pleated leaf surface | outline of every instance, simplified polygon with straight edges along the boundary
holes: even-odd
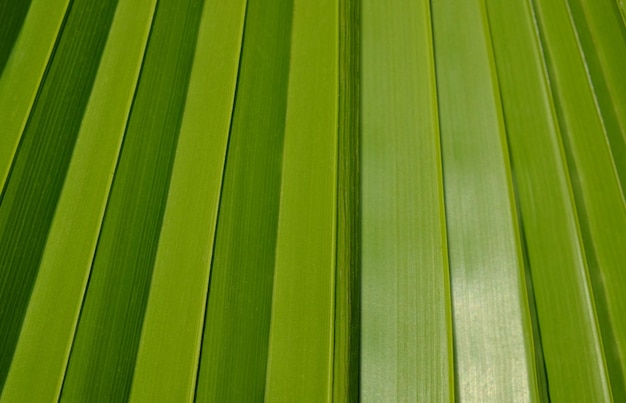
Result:
[[[7,402],[521,402],[620,402],[626,400],[626,10],[624,0],[388,0],[0,0],[0,402]]]

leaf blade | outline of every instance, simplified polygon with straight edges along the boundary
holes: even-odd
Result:
[[[433,1],[436,67],[443,155],[444,186],[452,289],[455,354],[456,394],[459,400],[508,401],[538,401],[538,391],[532,335],[521,251],[501,105],[484,2],[480,0],[453,4],[443,1]]]
[[[362,315],[361,398],[365,401],[454,401],[454,389],[451,307],[441,161],[432,37],[430,2],[412,2],[392,1],[384,3],[366,0],[363,4],[362,143],[363,262],[362,273]]]
[[[205,4],[195,54],[175,158],[150,290],[133,379],[130,401],[192,401],[195,393],[204,315],[221,184],[237,76],[246,1]],[[207,100],[213,100],[211,107],[206,108]],[[224,63],[212,63],[219,57]]]
[[[337,167],[338,59],[338,2],[334,0],[311,1],[295,0],[294,5],[291,57],[278,231],[272,305],[265,400],[271,402],[328,402],[332,400],[334,320]]]

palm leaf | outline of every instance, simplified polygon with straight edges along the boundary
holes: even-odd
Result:
[[[282,153],[283,148],[289,67],[290,32],[293,6],[291,2],[280,4],[270,1],[247,3],[238,79],[222,188],[206,312],[196,399],[200,401],[262,400],[265,387],[275,255],[281,185]],[[266,26],[265,21],[275,21],[270,27]]]
[[[414,3],[409,7],[402,1],[387,2],[363,1],[362,164],[362,201],[363,205],[362,238],[362,331],[361,396],[363,401],[448,401],[453,399],[453,359],[450,299],[440,151],[430,10],[428,2]],[[397,36],[407,39],[398,42]]]
[[[115,18],[83,120],[42,256],[36,282],[31,296],[13,361],[21,364],[11,366],[2,397],[11,400],[52,401],[59,396],[76,323],[80,310],[109,190],[118,155],[154,8],[155,2],[144,2],[143,8],[124,7],[119,9]],[[110,99],[118,101],[111,108]],[[43,358],[45,366],[40,365]]]
[[[147,300],[166,199],[175,147],[180,126],[202,3],[191,1],[181,8],[179,2],[160,2],[156,9],[140,75],[102,225],[79,320],[63,384],[61,401],[84,400],[94,394],[105,400],[124,400],[128,398]],[[94,345],[110,346],[107,354],[94,354]],[[174,62],[165,64],[156,62],[162,57]],[[106,329],[101,327],[102,322],[107,323]]]
[[[593,91],[588,79],[586,66],[581,56],[580,46],[564,1],[549,3],[536,2],[535,6],[543,39],[552,88],[555,95],[558,118],[562,129],[562,136],[571,175],[585,249],[588,260],[589,272],[594,288],[594,296],[614,398],[621,401],[625,394],[623,368],[626,337],[626,323],[622,314],[626,308],[626,298],[621,290],[626,281],[622,267],[626,261],[626,250],[620,246],[626,241],[626,210],[623,196],[606,137],[606,128],[597,108]],[[550,24],[546,24],[546,19],[550,19]]]
[[[124,0],[29,0],[0,2],[0,401],[207,401],[329,402],[384,401],[623,401],[626,397],[626,276],[626,133],[626,30],[623,0],[402,1],[344,0]]]
[[[0,212],[0,265],[3,269],[3,276],[0,285],[0,320],[4,330],[0,348],[0,379],[5,380],[14,348],[17,342],[46,242],[46,237],[67,170],[90,93],[83,89],[92,87],[115,9],[115,4],[92,4],[80,3],[74,5],[66,19],[61,37],[56,46],[55,55],[47,69],[46,79],[40,89],[23,134],[19,152],[12,163],[11,176],[3,191]],[[92,28],[91,34],[78,41],[86,25]]]
[[[553,102],[549,89],[546,69],[541,57],[541,50],[530,3],[526,1],[512,1],[505,5],[496,1],[487,1],[502,96],[509,143],[521,218],[522,233],[527,251],[530,276],[540,327],[541,344],[545,359],[539,365],[545,366],[550,385],[550,398],[559,401],[607,401],[610,396],[610,388],[588,270],[564,153]],[[517,107],[521,102],[526,108]]]
[[[64,18],[70,0],[33,0],[24,19],[21,28],[16,31],[20,33],[10,48],[4,44],[10,44],[15,27],[19,27],[19,23],[5,24],[5,12],[1,13],[3,20],[3,27],[13,27],[4,29],[0,38],[3,44],[2,54],[0,61],[0,108],[3,112],[0,116],[0,126],[4,132],[0,139],[0,186],[3,190],[5,185],[13,159],[47,65],[54,48],[59,31],[65,22]],[[4,7],[11,8],[8,15],[13,18],[13,13],[21,13],[26,2],[7,2],[2,3]]]
[[[193,65],[168,196],[155,263],[132,386],[131,401],[182,401],[192,399],[195,391],[211,260],[232,106],[234,98],[245,9],[245,1],[225,3],[220,7],[205,7],[200,28],[196,54]],[[216,100],[211,108],[205,109],[206,99]],[[212,61],[220,56],[225,62],[217,64]]]
[[[455,5],[442,1],[434,1],[433,8],[436,65],[441,128],[445,199],[451,278],[455,343],[455,370],[459,400],[478,401],[490,389],[492,401],[537,401],[538,393],[532,334],[520,242],[516,217],[504,124],[484,1],[476,1]]]

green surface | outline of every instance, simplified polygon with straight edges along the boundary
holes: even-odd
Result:
[[[180,127],[203,1],[192,0],[183,4],[179,1],[161,1],[157,6],[144,60],[104,218],[62,389],[61,401],[109,401],[126,400],[129,395],[141,330],[161,226],[176,143]]]
[[[294,0],[294,6],[289,79],[279,219],[276,252],[265,400],[269,402],[331,402],[333,393],[334,330],[337,200],[338,49],[337,44],[339,3],[335,0]]]
[[[223,182],[209,287],[196,398],[200,402],[231,401],[260,401],[265,392],[266,366],[269,334],[275,247],[281,187],[281,177],[291,37],[292,3],[267,0],[248,0],[238,81]]]
[[[485,6],[482,0],[473,0],[454,5],[445,1],[433,1],[434,34],[440,126],[442,142],[445,201],[453,304],[455,383],[456,397],[461,401],[479,401],[508,402],[537,401],[538,392],[532,335],[518,228],[500,97]]]
[[[0,403],[57,401],[340,402],[522,402],[620,402],[626,400],[626,206],[625,187],[626,135],[626,30],[623,0],[412,0],[124,0],[0,0]]]
[[[584,56],[585,64],[606,131],[623,194],[626,194],[626,96],[626,46],[626,29],[620,17],[619,11],[611,0],[588,1],[580,0],[568,0],[569,11],[572,19],[575,24],[579,47]]]
[[[361,238],[356,235],[361,233],[360,168],[360,82],[361,60],[360,49],[360,26],[361,10],[360,3],[349,0],[340,0],[339,5],[339,23],[338,142],[337,189],[337,234],[335,308],[335,324],[333,386],[333,402],[358,402],[359,390],[361,280]]]
[[[431,10],[428,2],[414,2],[392,1],[385,3],[367,0],[363,2],[362,21],[362,277],[361,400],[365,402],[398,401],[453,401],[454,391],[451,309],[438,116],[433,53]]]
[[[74,4],[65,24],[62,35],[30,116],[6,186],[1,196],[0,215],[0,265],[3,269],[0,278],[0,321],[4,334],[0,341],[0,385],[4,384],[36,278],[47,235],[69,163],[90,92],[83,90],[92,88],[117,1],[95,3],[87,1],[78,1]],[[84,34],[86,27],[90,27],[89,35]]]
[[[2,17],[2,24],[0,24],[0,76],[1,76],[23,24],[32,0],[17,1],[3,0],[0,3],[0,14]]]
[[[626,284],[626,273],[623,268],[626,261],[626,208],[606,137],[606,130],[596,105],[593,90],[587,78],[587,70],[580,51],[580,46],[571,21],[568,17],[566,1],[557,1],[548,3],[534,2],[542,38],[563,141],[572,182],[594,295],[614,400],[619,401],[626,399],[624,371],[624,361],[626,346],[626,295],[623,291]]]
[[[626,26],[626,0],[615,0],[616,3],[622,17],[622,20],[625,26]]]
[[[245,1],[230,1],[221,3],[206,3],[204,8],[189,86],[159,243],[134,376],[130,401],[140,402],[163,401],[181,402],[193,400],[195,391],[211,260],[225,156],[239,62],[245,6]],[[216,59],[222,59],[223,63],[212,63]],[[207,100],[214,103],[207,108]]]
[[[551,401],[611,401],[610,388],[585,255],[577,219],[574,200],[552,97],[549,88],[546,67],[542,62],[540,45],[530,4],[527,0],[503,2],[487,0],[489,23],[493,37],[498,75],[501,90],[510,151],[532,281],[531,285],[535,298]],[[519,108],[520,103],[527,107]]]
[[[33,0],[18,37],[13,45],[12,50],[0,74],[0,127],[2,131],[0,138],[0,187],[3,191],[22,134],[54,47],[65,16],[69,0]],[[12,7],[23,2],[15,2],[10,6],[11,0],[4,0],[2,7]]]
[[[65,181],[48,235],[36,282],[32,293],[9,374],[0,401],[52,401],[58,398],[96,244],[101,222],[139,71],[155,4],[154,0],[127,2],[117,10],[80,129]],[[109,102],[110,98],[117,101],[112,108]]]

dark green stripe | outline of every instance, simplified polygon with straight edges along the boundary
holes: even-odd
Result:
[[[339,48],[339,74],[338,193],[338,201],[336,280],[335,345],[333,402],[359,402],[360,306],[360,260],[361,256],[360,205],[360,69],[360,2],[341,0],[339,6],[340,15]]]
[[[206,316],[196,400],[201,402],[262,401],[264,394],[274,267],[274,255],[276,242],[289,64],[292,11],[292,1],[249,0],[247,11],[240,70],[219,213]]]
[[[117,0],[100,1],[76,0],[71,7],[44,82],[34,105],[0,203],[0,387],[4,384],[36,277],[39,264],[54,211],[62,186],[83,115],[97,70],[116,6]]]
[[[61,397],[65,401],[126,401],[129,397],[136,357],[169,184],[172,165],[183,111],[202,8],[204,0],[162,0],[158,4],[123,145],[107,207],[88,286],[68,366]]]

